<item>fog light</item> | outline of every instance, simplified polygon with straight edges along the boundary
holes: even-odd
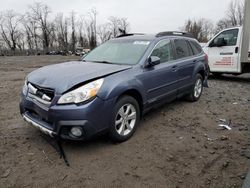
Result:
[[[80,127],[72,127],[70,131],[73,136],[77,137],[81,137],[83,133],[82,128]]]

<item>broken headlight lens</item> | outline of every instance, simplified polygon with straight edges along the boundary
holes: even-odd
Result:
[[[25,94],[26,95],[28,91],[27,82],[28,84],[27,78],[26,76],[22,90],[24,95]]]
[[[62,95],[58,101],[58,104],[66,104],[75,103],[75,104],[83,102],[88,100],[96,96],[103,83],[104,79],[98,79],[78,88],[74,90],[64,94],[65,95]]]

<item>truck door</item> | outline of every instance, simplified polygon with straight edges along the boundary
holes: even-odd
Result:
[[[231,29],[223,31],[214,38],[208,45],[206,51],[209,58],[209,62],[210,70],[211,72],[234,73],[239,73],[241,68],[240,65],[239,48],[240,40],[238,36],[240,32],[238,27],[234,29]]]

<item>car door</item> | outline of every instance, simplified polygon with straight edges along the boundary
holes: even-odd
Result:
[[[154,48],[150,56],[156,56],[160,58],[160,64],[150,67],[146,67],[143,69],[143,73],[140,75],[140,79],[145,87],[147,98],[147,103],[150,104],[158,101],[165,98],[166,99],[171,100],[175,98],[177,94],[178,71],[178,67],[177,67],[175,62],[173,61],[174,59],[173,47],[171,41],[168,39],[164,39],[157,43]]]
[[[207,48],[208,55],[209,59],[209,64],[211,72],[239,72],[240,70],[240,64],[238,64],[239,60],[239,53],[238,55],[239,49],[239,41],[238,37],[239,29],[237,28],[238,29],[233,29],[224,31],[214,38],[209,44]],[[224,43],[224,44],[220,46],[218,46],[218,41],[219,41],[223,39]]]
[[[197,58],[195,58],[194,59],[192,50],[187,40],[183,39],[175,39],[174,42],[175,51],[176,55],[176,59],[178,62],[179,71],[178,72],[178,81],[179,81],[178,85],[179,93],[182,93],[186,91],[193,85],[192,78],[193,72],[195,67],[195,63],[197,63]]]

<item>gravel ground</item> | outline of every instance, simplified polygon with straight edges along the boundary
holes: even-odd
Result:
[[[39,131],[27,125],[21,118],[18,107],[19,95],[26,74],[39,67],[49,64],[77,59],[79,57],[47,56],[28,57],[0,57],[0,187],[113,187],[181,187],[185,188],[208,187],[224,188],[229,187],[241,187],[250,165],[250,73],[242,76],[225,76],[220,79],[211,78],[209,82],[210,88],[205,90],[200,100],[194,104],[181,100],[166,104],[144,116],[136,133],[130,140],[121,144],[113,144],[105,136],[83,143],[64,143],[64,148],[71,167],[66,166],[53,147],[47,143]],[[220,118],[232,121],[231,132],[218,127]]]

